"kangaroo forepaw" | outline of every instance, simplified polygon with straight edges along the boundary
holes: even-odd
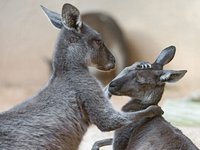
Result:
[[[158,116],[163,114],[164,112],[161,108],[161,107],[156,105],[152,105],[150,106],[146,109],[149,113],[150,112],[149,118],[150,116],[150,118],[153,117]]]
[[[152,65],[148,62],[139,62],[136,67],[138,69],[148,69],[152,68]]]

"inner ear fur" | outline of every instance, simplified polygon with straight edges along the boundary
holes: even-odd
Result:
[[[164,70],[162,75],[160,77],[160,81],[165,82],[177,82],[179,80],[184,76],[187,71],[188,70],[181,70],[177,71],[171,70]]]
[[[81,28],[80,27],[82,26],[82,23],[80,17],[80,13],[78,9],[72,5],[67,3],[63,5],[62,10],[61,16],[62,24],[67,28],[72,28],[77,30]]]

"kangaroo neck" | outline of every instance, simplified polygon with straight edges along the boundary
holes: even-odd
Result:
[[[157,105],[161,99],[163,94],[164,88],[163,84],[162,86],[157,86],[159,87],[154,88],[154,90],[150,92],[146,92],[146,95],[148,96],[144,96],[143,99],[139,99],[132,97],[132,98],[128,103],[123,106],[122,110],[125,111],[137,111],[145,109],[151,105]]]
[[[142,100],[136,99],[131,99],[128,103],[123,106],[122,109],[124,112],[128,112],[137,111],[145,109],[150,106],[152,105],[156,105],[159,103],[155,102],[157,103],[153,103],[145,104],[147,103],[142,103]]]
[[[84,43],[81,38],[77,35],[74,34],[73,31],[69,31],[64,29],[63,28],[60,32],[55,48],[55,50],[53,58],[53,73],[57,75],[60,75],[65,74],[69,71],[78,70],[83,70],[87,71],[88,69],[86,60],[86,49]]]
[[[81,62],[80,60],[76,60],[76,58],[72,59],[74,58],[65,59],[61,58],[62,60],[53,61],[53,74],[57,75],[55,76],[67,74],[69,72],[77,71],[80,72],[88,72],[88,68],[86,64],[82,63]]]

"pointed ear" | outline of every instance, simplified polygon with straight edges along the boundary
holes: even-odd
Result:
[[[168,47],[161,51],[161,52],[154,63],[159,64],[163,66],[168,63],[172,60],[174,56],[176,51],[176,47],[174,46],[170,46]]]
[[[72,5],[67,3],[63,5],[61,17],[62,21],[62,24],[67,28],[79,30],[81,28],[82,24],[80,17],[80,13],[78,9]]]
[[[160,81],[165,82],[175,82],[179,80],[184,76],[187,71],[188,70],[173,71],[175,70],[164,70],[161,76],[160,77]]]
[[[49,10],[45,7],[41,5],[41,7],[44,12],[47,16],[51,23],[57,28],[61,29],[63,25],[62,24],[61,19],[61,15],[55,12]]]

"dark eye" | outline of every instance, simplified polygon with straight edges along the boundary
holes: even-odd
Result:
[[[103,44],[102,40],[94,40],[97,45],[102,45]]]

